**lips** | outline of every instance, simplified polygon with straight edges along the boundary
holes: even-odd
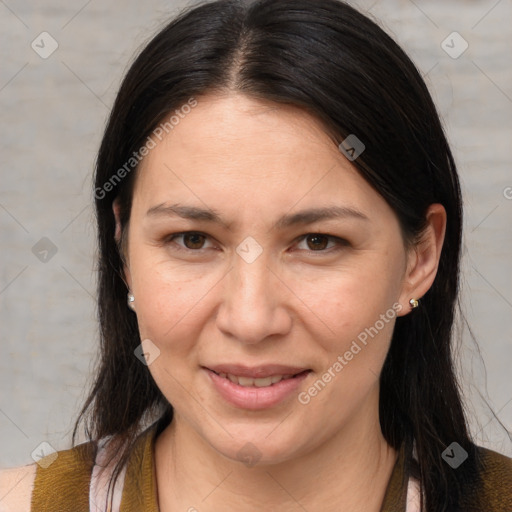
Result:
[[[282,365],[266,365],[252,368],[240,365],[216,365],[211,367],[202,367],[205,376],[215,392],[226,402],[238,408],[255,411],[271,408],[291,398],[299,389],[313,370]]]

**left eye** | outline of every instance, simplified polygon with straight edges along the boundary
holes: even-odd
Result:
[[[308,234],[301,237],[301,242],[305,240],[309,248],[313,252],[329,252],[324,250],[326,249],[329,241],[334,241],[334,245],[342,246],[348,243],[344,240],[333,236],[320,233],[311,233],[313,234]]]
[[[347,241],[335,236],[319,233],[312,233],[301,236],[299,239],[299,243],[306,242],[309,247],[300,250],[308,250],[312,252],[330,252],[325,249],[332,249],[333,246],[327,248],[329,241],[333,241],[335,246],[338,245],[338,249],[349,244]],[[166,240],[167,243],[173,242],[179,238],[183,238],[183,245],[177,244],[179,250],[187,250],[195,252],[201,251],[204,249],[203,244],[209,239],[208,235],[197,232],[185,232],[183,233],[177,233],[169,236]]]

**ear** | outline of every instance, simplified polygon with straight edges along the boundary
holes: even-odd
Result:
[[[115,232],[114,237],[120,251],[123,249],[120,246],[121,235],[122,229],[120,218],[120,204],[118,198],[113,201],[112,205],[115,221]],[[131,290],[131,277],[129,268],[128,259],[127,255],[121,253],[121,258],[123,262],[123,277],[128,289]]]
[[[418,243],[409,249],[407,268],[404,278],[400,298],[400,304],[405,305],[398,317],[409,313],[411,309],[409,302],[410,298],[419,299],[424,296],[433,284],[438,269],[440,257],[446,230],[446,222],[447,218],[446,211],[442,205],[437,203],[429,206],[426,213],[427,225]]]

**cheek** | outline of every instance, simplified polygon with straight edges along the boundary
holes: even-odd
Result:
[[[208,290],[212,289],[215,284],[214,279],[206,278],[194,280],[178,280],[175,276],[180,275],[179,271],[170,273],[148,268],[141,278],[135,281],[134,290],[137,294],[136,298],[137,315],[141,336],[153,339],[158,343],[170,343],[174,340],[180,340],[179,347],[186,348],[188,340],[192,338],[195,331],[200,327],[199,316],[204,305]]]
[[[318,411],[326,417],[336,418],[335,423],[344,422],[367,402],[366,398],[378,388],[379,376],[389,348],[396,317],[396,303],[386,297],[386,293],[378,294],[374,292],[360,308],[353,304],[348,304],[342,300],[323,303],[323,314],[330,327],[329,336],[313,338],[318,352],[322,351],[322,364],[317,372],[316,378],[300,397],[300,403],[311,407],[310,411]]]
[[[187,399],[187,393],[183,394],[184,388],[190,388],[190,374],[192,367],[198,364],[196,353],[204,322],[204,309],[205,300],[202,282],[177,281],[167,274],[148,268],[141,279],[135,282],[137,316],[141,340],[149,339],[159,350],[159,356],[148,366],[153,378],[169,401],[176,405]]]
[[[395,318],[393,306],[398,299],[400,292],[401,275],[399,258],[395,258],[398,264],[394,264],[384,260],[376,253],[366,255],[359,264],[339,270],[328,272],[318,273],[315,279],[295,283],[295,288],[300,299],[309,308],[309,317],[316,317],[318,325],[323,327],[324,339],[332,343],[332,339],[345,343],[376,323],[380,318],[388,312],[384,327],[379,321],[378,328],[389,336],[389,317]]]
[[[388,351],[397,313],[401,308],[397,301],[400,288],[400,261],[397,257],[397,264],[391,265],[382,259],[368,257],[363,265],[330,276],[323,280],[317,280],[315,286],[311,283],[302,287],[304,301],[321,321],[317,321],[318,330],[308,333],[314,341],[318,353],[322,352],[322,362],[317,381],[307,390],[302,402],[315,401],[315,407],[324,407],[337,417],[357,408],[367,394],[377,385],[380,372]]]

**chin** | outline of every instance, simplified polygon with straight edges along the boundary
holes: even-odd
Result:
[[[286,462],[298,456],[297,441],[287,440],[281,440],[277,438],[271,440],[267,430],[259,435],[243,434],[227,438],[225,443],[219,443],[218,440],[213,440],[210,445],[222,455],[231,461],[237,461],[249,468],[257,466],[275,465]]]

